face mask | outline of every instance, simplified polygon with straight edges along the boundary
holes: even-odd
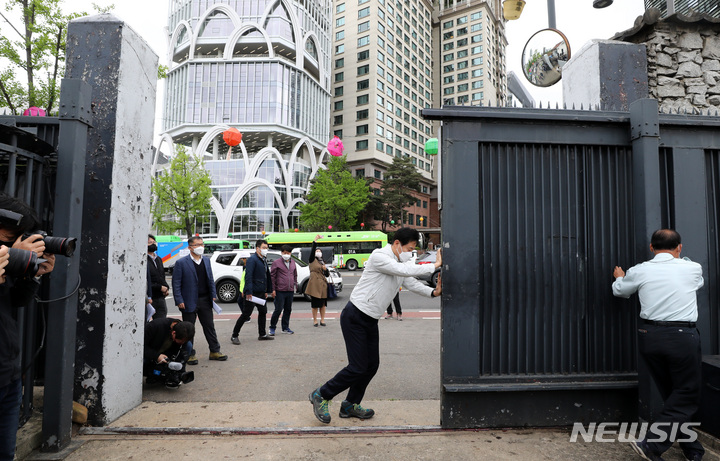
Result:
[[[262,257],[266,257],[268,253],[268,249],[261,249],[261,253]]]
[[[315,255],[316,258],[321,259],[322,257],[322,252],[316,252]]]
[[[157,251],[157,245],[155,244],[151,244],[149,245],[148,246],[148,251],[149,253],[153,253],[153,252]]]
[[[401,252],[399,256],[399,258],[400,262],[404,263],[409,261],[412,257],[412,252]]]
[[[288,261],[290,260],[291,256],[292,255],[286,254],[282,254],[282,256],[283,260]]]
[[[193,248],[193,252],[197,255],[203,255],[204,251],[204,247],[202,246],[197,247]]]

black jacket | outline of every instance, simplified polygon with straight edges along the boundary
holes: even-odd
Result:
[[[145,324],[144,341],[145,339],[143,360],[151,361],[155,361],[160,354],[164,354],[170,357],[174,357],[183,348],[172,340],[171,329],[173,324],[180,321],[172,318],[162,318],[151,321]]]
[[[153,257],[147,255],[147,262],[150,274],[152,293],[152,298],[165,298],[161,290],[163,286],[170,288],[165,277],[165,273],[162,260],[158,255],[153,262]]]
[[[245,268],[245,280],[244,293],[245,295],[263,293],[270,293],[273,291],[270,271],[265,260],[261,258],[255,252],[247,261]]]
[[[15,380],[20,378],[20,365],[18,360],[21,346],[16,317],[18,307],[27,306],[40,285],[32,279],[14,279],[8,276],[5,283],[0,286],[0,388]]]

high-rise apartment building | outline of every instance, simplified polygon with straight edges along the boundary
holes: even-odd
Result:
[[[397,225],[409,225],[422,229],[432,227],[430,220],[430,203],[432,190],[435,186],[433,157],[424,153],[425,140],[433,137],[431,123],[422,119],[421,110],[433,104],[432,2],[423,0],[334,0],[333,17],[332,86],[333,102],[331,116],[332,131],[343,139],[349,166],[355,175],[377,179],[373,185],[377,189],[394,157],[409,157],[424,178],[414,206],[408,207],[403,217],[393,217]]]
[[[197,230],[203,234],[255,239],[264,233],[283,231],[297,226],[297,205],[307,193],[310,181],[327,155],[326,145],[330,136],[330,65],[332,4],[330,0],[170,0],[168,61],[170,65],[166,86],[163,144],[182,144],[197,155],[204,155],[213,183],[212,216],[200,219]],[[232,148],[223,142],[222,132],[233,126],[243,133],[242,144]]]
[[[441,0],[435,9],[436,16],[434,38],[437,54],[438,65],[434,67],[434,80],[438,83],[434,101],[436,107],[444,105],[490,105],[506,104],[507,98],[506,46],[505,28],[501,0]]]

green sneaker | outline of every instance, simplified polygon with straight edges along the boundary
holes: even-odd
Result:
[[[315,415],[317,419],[323,423],[328,423],[331,421],[331,417],[329,413],[329,401],[324,399],[323,398],[320,393],[320,388],[319,388],[309,394],[309,399],[313,406],[314,415]]]
[[[342,402],[339,414],[340,417],[343,418],[355,417],[361,419],[368,419],[374,416],[374,410],[370,409],[364,409],[361,405],[357,404],[352,404],[346,400]]]

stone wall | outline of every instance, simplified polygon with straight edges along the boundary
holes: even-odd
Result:
[[[659,100],[661,109],[684,112],[700,111],[704,113],[711,111],[720,110],[720,24],[710,20],[686,18],[676,15],[666,19],[648,18],[647,13],[643,24],[630,34],[620,38],[624,41],[646,45],[648,62],[648,84],[650,97]]]

